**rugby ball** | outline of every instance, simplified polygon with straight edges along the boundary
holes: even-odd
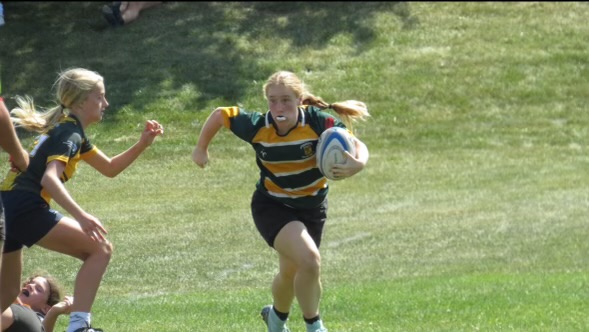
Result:
[[[331,180],[338,180],[343,179],[343,177],[335,178],[332,172],[333,165],[345,163],[346,159],[345,151],[347,151],[355,157],[356,152],[355,145],[352,135],[345,129],[340,127],[331,127],[327,129],[320,135],[316,149],[316,158],[317,166],[321,173],[327,178]]]

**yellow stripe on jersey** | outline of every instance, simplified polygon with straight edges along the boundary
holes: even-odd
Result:
[[[264,127],[259,130],[256,135],[252,141],[252,143],[258,143],[269,146],[275,146],[282,145],[285,143],[295,144],[299,144],[303,141],[310,141],[317,140],[318,136],[314,130],[309,126],[301,127],[291,131],[287,136],[281,136],[277,135],[274,126]]]
[[[75,157],[69,158],[63,155],[49,156],[47,159],[47,164],[55,160],[61,161],[66,164],[63,173],[60,177],[63,182],[65,182],[72,178],[77,168],[79,161],[94,155],[98,153],[98,149],[94,146],[91,150],[83,154],[77,153]],[[49,203],[52,198],[48,192],[42,189],[41,194],[42,198]]]
[[[92,146],[94,147],[89,151],[81,155],[81,160],[86,160],[86,159],[91,157],[97,154],[99,150],[98,149],[96,146]]]
[[[53,161],[56,160],[63,161],[61,162],[67,163],[70,159],[69,157],[62,155],[57,155],[55,156],[49,156],[47,159],[46,163],[48,164]]]
[[[269,128],[261,128],[253,139],[251,143],[257,143],[265,147],[269,147],[300,146],[309,143],[308,151],[305,151],[307,158],[303,159],[297,159],[290,161],[285,160],[274,162],[269,162],[264,160],[260,160],[269,171],[277,176],[281,176],[298,174],[311,169],[316,166],[316,160],[311,147],[312,142],[316,141],[318,137],[314,130],[309,126],[293,130],[288,136],[279,136],[273,127]]]
[[[51,199],[52,199],[49,193],[43,188],[42,187],[40,195],[49,205],[51,203]]]
[[[287,197],[294,198],[308,196],[315,196],[319,190],[325,188],[327,185],[327,179],[323,177],[316,182],[304,188],[282,188],[278,186],[268,178],[265,178],[264,185],[270,195],[278,197]]]
[[[10,170],[8,174],[6,176],[0,188],[1,191],[8,191],[12,190],[15,185],[15,180],[17,176],[20,172]]]
[[[234,106],[235,107],[226,107],[222,108],[223,116],[223,126],[226,128],[230,128],[230,118],[236,117],[239,113],[239,108]]]
[[[290,163],[286,163],[283,161],[274,163],[262,161],[262,164],[272,173],[277,176],[284,176],[288,175],[297,174],[311,169],[316,167],[316,159],[314,157],[301,161],[294,161]]]

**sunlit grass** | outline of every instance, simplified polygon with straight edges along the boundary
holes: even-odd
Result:
[[[135,164],[115,179],[106,179],[83,163],[67,187],[77,201],[89,212],[101,218],[116,249],[93,308],[95,325],[108,331],[263,331],[258,310],[271,301],[270,284],[276,269],[276,255],[259,236],[251,219],[249,203],[258,174],[252,149],[227,131],[221,132],[210,147],[211,166],[201,171],[189,158],[202,125],[214,107],[240,104],[249,110],[266,111],[261,88],[267,76],[279,69],[294,70],[316,93],[330,102],[353,99],[367,102],[372,118],[354,126],[357,135],[368,145],[371,155],[367,169],[352,178],[331,183],[329,218],[322,243],[323,315],[329,331],[583,331],[587,326],[589,252],[587,146],[589,116],[586,112],[589,14],[586,3],[523,2],[519,3],[390,3],[356,2],[335,4],[315,2],[190,3],[170,2],[145,12],[137,22],[118,30],[106,27],[96,2],[75,3],[5,3],[6,25],[1,28],[2,89],[10,107],[13,94],[30,94],[42,105],[52,98],[51,86],[58,70],[71,66],[88,67],[105,75],[110,106],[103,123],[87,129],[92,142],[112,157],[137,141],[145,119],[154,118],[164,124],[166,132]],[[25,274],[40,267],[53,273],[70,291],[80,262],[35,247],[25,251]],[[300,310],[295,303],[289,323],[292,331],[304,331]]]

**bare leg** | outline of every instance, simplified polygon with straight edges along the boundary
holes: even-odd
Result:
[[[1,301],[2,305],[1,310],[3,312],[11,305],[18,296],[20,290],[22,273],[22,250],[2,254],[2,267],[0,275],[0,281]]]
[[[130,23],[138,18],[141,11],[145,9],[153,7],[162,3],[163,2],[138,2],[132,1],[134,2],[125,2],[121,3],[121,11],[122,17],[126,25]],[[124,8],[124,3],[128,4]]]
[[[321,258],[317,247],[304,226],[301,222],[291,222],[282,229],[276,238],[274,244],[275,248],[281,256],[281,269],[275,281],[275,287],[273,287],[273,294],[275,297],[276,305],[287,305],[289,297],[292,298],[292,292],[286,284],[291,279],[292,271],[292,267],[296,268],[296,272],[294,276],[294,294],[305,318],[312,318],[319,315],[319,304],[322,291],[320,279],[320,274]],[[283,262],[288,262],[285,267],[287,269],[283,270]],[[277,307],[278,311],[282,308]]]
[[[94,240],[89,236],[83,232],[78,222],[69,218],[63,218],[47,235],[40,240],[37,244],[47,249],[69,255],[84,261],[77,275],[74,288],[74,296],[75,300],[73,306],[72,311],[77,312],[90,312],[93,303],[103,276],[111,257],[113,248],[109,241],[99,242]]]
[[[289,312],[295,295],[294,292],[294,280],[296,272],[296,264],[284,256],[280,255],[279,257],[280,267],[279,271],[276,275],[272,283],[273,305],[278,311],[286,313]]]
[[[130,3],[129,1],[122,1],[121,3],[120,1],[119,10],[122,12],[126,11]],[[113,3],[116,4],[116,3],[117,2]]]

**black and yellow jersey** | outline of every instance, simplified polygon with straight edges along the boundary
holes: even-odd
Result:
[[[310,208],[318,206],[326,197],[328,190],[327,180],[321,173],[316,165],[315,151],[319,136],[326,129],[333,126],[346,127],[340,120],[317,107],[304,105],[298,107],[299,113],[298,125],[292,129],[285,135],[278,135],[274,126],[272,117],[270,113],[250,112],[238,107],[226,107],[221,109],[224,119],[224,126],[229,129],[238,137],[251,144],[256,154],[256,161],[260,171],[260,178],[256,185],[259,190],[279,201],[294,208]]]
[[[63,183],[69,180],[73,176],[79,161],[95,154],[98,152],[97,148],[91,144],[85,135],[84,131],[78,119],[71,114],[61,120],[57,125],[44,134],[38,136],[29,155],[30,157],[29,166],[25,172],[13,171],[9,171],[0,188],[1,191],[23,190],[36,193],[42,196],[45,201],[50,202],[51,198],[49,194],[41,187],[41,181],[46,169],[48,163],[54,160],[60,160],[66,164],[65,170],[60,178]]]

